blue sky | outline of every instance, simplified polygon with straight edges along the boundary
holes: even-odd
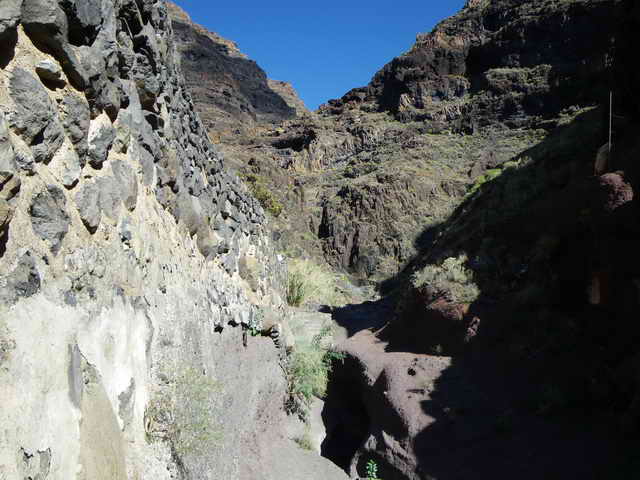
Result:
[[[237,43],[242,51],[259,64],[272,79],[290,81],[310,109],[314,109],[331,98],[338,98],[352,88],[366,85],[375,72],[393,58],[411,47],[417,33],[429,31],[441,20],[455,13],[462,8],[465,0],[410,0],[394,5],[388,0],[325,0],[321,2],[282,0],[271,1],[235,0],[222,2],[202,0],[173,0],[189,13],[194,21]]]

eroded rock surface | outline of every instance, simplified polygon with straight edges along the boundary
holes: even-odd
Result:
[[[283,257],[276,255],[266,230],[265,212],[234,174],[227,172],[220,154],[212,147],[181,74],[166,5],[163,1],[105,0],[2,0],[0,7],[0,38],[2,42],[0,96],[0,388],[2,439],[0,443],[0,477],[53,479],[214,478],[346,478],[339,469],[326,460],[301,450],[284,428],[287,381],[280,366],[285,352],[269,336],[247,337],[246,329],[260,329],[266,311],[284,325],[289,315],[281,298],[286,269]]]

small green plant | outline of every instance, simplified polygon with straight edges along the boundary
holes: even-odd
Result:
[[[313,451],[313,444],[310,432],[310,428],[307,426],[304,433],[298,437],[294,438],[294,440],[298,446],[304,450]]]
[[[290,272],[289,275],[287,285],[287,303],[291,306],[300,307],[304,301],[306,297],[306,286],[301,274],[297,272]]]
[[[378,467],[376,462],[372,459],[370,459],[367,463],[365,468],[366,470],[366,480],[381,480],[378,476]]]
[[[261,334],[261,333],[260,329],[256,326],[251,326],[247,328],[247,329],[249,333],[252,337],[260,336]]]

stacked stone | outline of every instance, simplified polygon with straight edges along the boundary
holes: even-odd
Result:
[[[223,159],[213,148],[185,88],[164,1],[158,0],[4,0],[0,1],[0,319],[0,397],[3,438],[0,444],[0,478],[177,478],[210,478],[215,469],[225,478],[236,478],[240,466],[231,453],[256,440],[254,415],[247,410],[270,394],[276,419],[286,391],[286,382],[278,364],[280,355],[272,341],[242,347],[242,328],[258,328],[263,310],[283,311],[282,288],[287,265],[275,254],[265,231],[265,213],[236,176],[225,171]],[[228,440],[216,454],[213,436],[202,435],[196,450],[177,458],[176,448],[187,441],[178,434],[157,437],[147,421],[156,405],[167,406],[177,380],[189,371],[225,383],[225,395],[244,400],[236,407],[210,413]],[[191,413],[220,407],[214,393],[162,412],[164,420],[179,413],[189,422]],[[236,380],[239,365],[243,365],[243,381]],[[241,354],[253,352],[247,361]]]

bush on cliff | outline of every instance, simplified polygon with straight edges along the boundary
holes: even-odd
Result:
[[[463,254],[457,257],[450,257],[446,259],[439,265],[428,265],[422,270],[414,274],[413,279],[413,283],[416,288],[425,287],[431,291],[434,298],[445,297],[456,303],[471,303],[477,299],[480,292],[473,280],[473,272],[465,266],[468,260],[466,255]]]

